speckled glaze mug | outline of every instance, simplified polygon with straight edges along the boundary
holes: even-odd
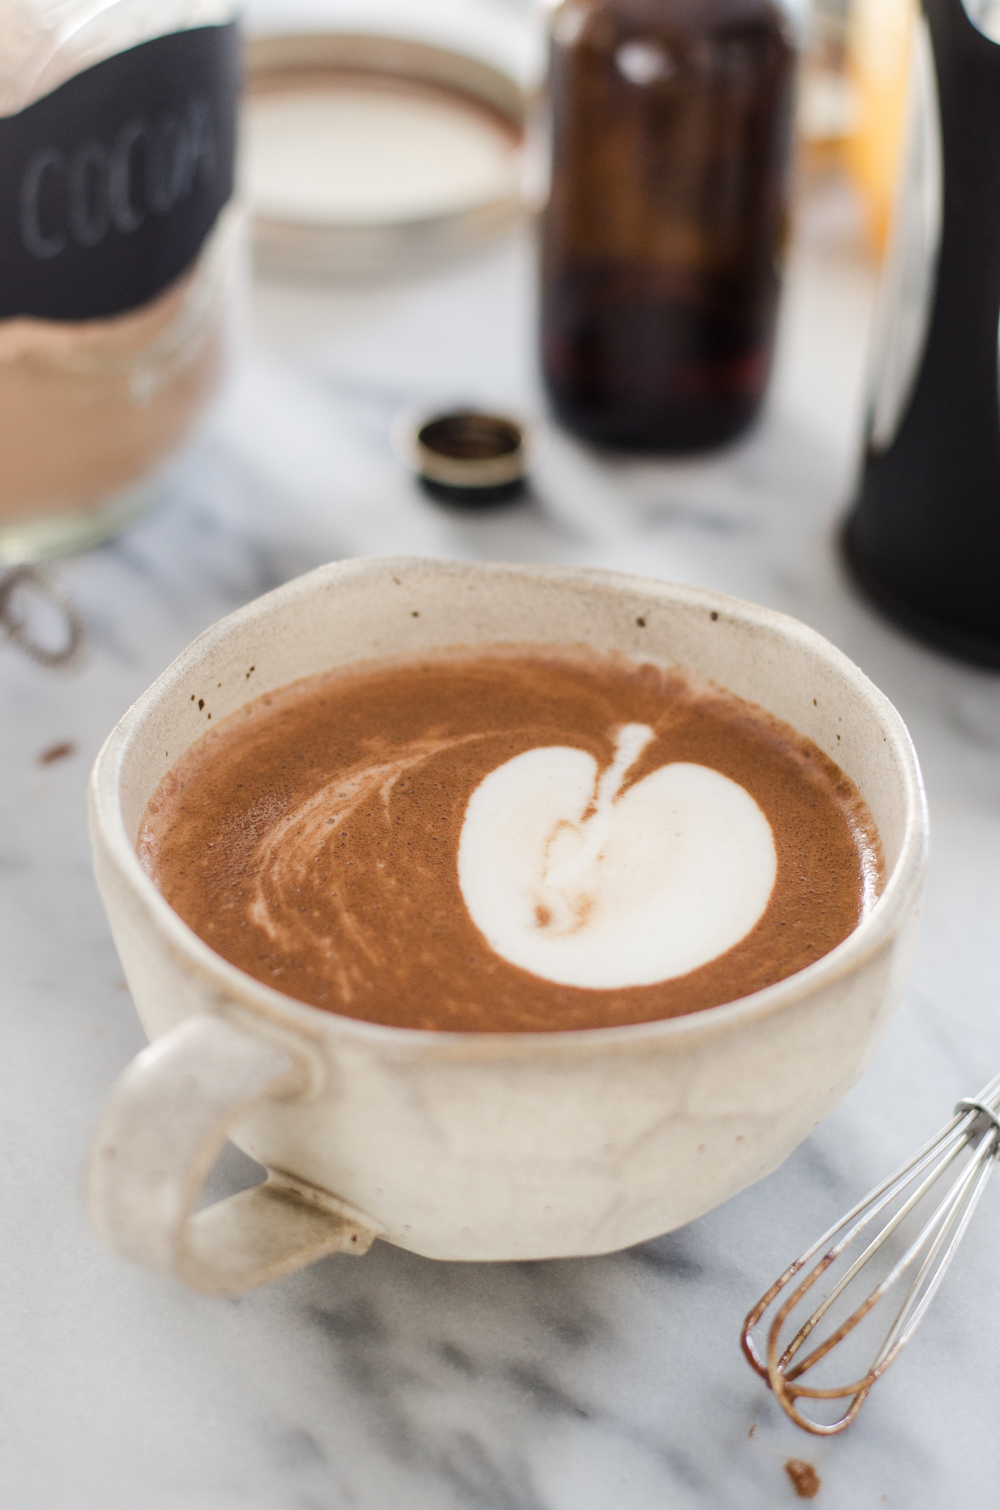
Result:
[[[814,631],[779,614],[711,592],[591,570],[375,558],[326,566],[246,606],[198,638],[120,721],[97,759],[90,791],[96,875],[131,990],[152,1044],[123,1072],[99,1124],[88,1167],[88,1203],[94,1226],[112,1248],[206,1293],[235,1294],[335,1251],[364,1252],[376,1236],[428,1257],[457,1260],[519,1260],[603,1253],[633,1244],[687,1223],[774,1169],[843,1096],[868,1064],[898,1003],[912,955],[927,839],[926,812],[916,757],[898,713],[853,664]],[[511,1035],[424,1032],[354,1020],[302,1004],[253,979],[216,954],[175,915],[138,863],[135,845],[146,804],[163,777],[206,728],[265,692],[340,664],[474,643],[579,644],[694,670],[786,720],[834,758],[859,787],[876,820],[885,852],[887,884],[879,902],[844,942],[801,972],[739,1001],[666,1021],[575,1032]],[[266,1183],[197,1212],[199,1188],[227,1136],[267,1169]]]

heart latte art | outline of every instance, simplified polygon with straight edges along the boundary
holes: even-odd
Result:
[[[626,788],[627,773],[655,735],[649,726],[629,723],[617,731],[614,760],[601,775],[594,757],[579,748],[557,746],[526,751],[488,774],[473,793],[466,810],[458,854],[459,882],[471,917],[493,950],[515,965],[559,984],[602,989],[647,985],[688,973],[728,950],[744,938],[765,912],[774,884],[777,861],[771,826],[755,801],[739,784],[709,767],[684,761],[665,765]]]
[[[148,806],[139,840],[141,859],[176,912],[217,952],[269,986],[320,1008],[374,1022],[415,1029],[507,1033],[566,1031],[657,1020],[736,1000],[804,968],[845,939],[877,896],[882,876],[878,835],[857,789],[824,751],[763,710],[684,672],[568,646],[449,649],[413,659],[359,664],[265,694],[226,720],[207,721],[218,687],[185,687],[187,715],[208,729],[166,777]]]

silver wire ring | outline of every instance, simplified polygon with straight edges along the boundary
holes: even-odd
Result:
[[[1000,1135],[1000,1115],[986,1104],[973,1098],[963,1098],[956,1103],[954,1110],[956,1115],[969,1111],[975,1111],[989,1120],[992,1124],[998,1135]]]
[[[0,629],[27,654],[38,663],[50,667],[65,666],[74,659],[83,641],[83,625],[67,593],[35,566],[24,564],[0,573]],[[51,650],[32,637],[25,619],[15,612],[13,599],[16,591],[22,587],[33,589],[62,615],[65,628],[65,644]]]

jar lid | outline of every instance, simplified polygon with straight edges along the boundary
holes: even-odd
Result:
[[[250,40],[248,86],[242,125],[241,183],[253,217],[255,251],[260,265],[276,270],[364,276],[411,270],[484,245],[510,229],[525,213],[522,166],[527,97],[516,81],[484,62],[434,46],[390,37],[330,33],[257,37]]]

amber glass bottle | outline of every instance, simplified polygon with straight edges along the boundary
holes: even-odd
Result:
[[[551,197],[543,221],[542,363],[554,413],[571,430],[599,444],[667,452],[705,448],[734,436],[750,422],[761,404],[769,373],[777,308],[792,132],[795,50],[784,12],[775,0],[565,0],[554,16],[550,76],[553,141]]]

